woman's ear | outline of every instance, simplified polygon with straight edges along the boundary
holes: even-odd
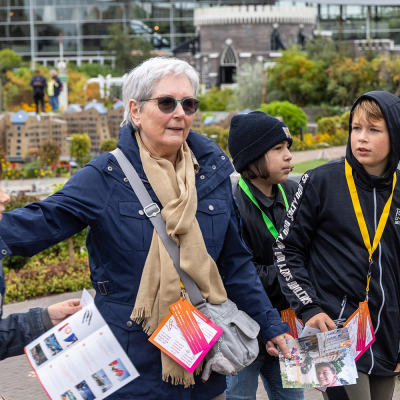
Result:
[[[137,101],[133,99],[131,99],[128,104],[129,110],[129,112],[135,125],[138,127],[140,127],[140,108]]]

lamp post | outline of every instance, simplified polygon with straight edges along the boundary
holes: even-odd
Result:
[[[57,65],[58,71],[58,75],[61,82],[63,82],[63,87],[61,92],[59,96],[59,102],[60,108],[63,112],[67,109],[68,105],[68,86],[67,84],[68,80],[67,69],[67,65],[63,58],[63,36],[60,32],[59,37],[59,42],[60,60]]]

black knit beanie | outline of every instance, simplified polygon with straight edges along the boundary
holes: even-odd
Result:
[[[278,144],[284,141],[288,141],[290,147],[293,141],[287,126],[276,118],[260,111],[256,111],[246,114],[237,115],[232,118],[230,128],[228,140],[229,151],[233,159],[233,163],[236,171],[240,173],[244,170],[246,166],[250,164]]]

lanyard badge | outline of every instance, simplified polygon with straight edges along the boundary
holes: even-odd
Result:
[[[268,229],[272,235],[275,239],[278,237],[278,232],[277,230],[271,221],[268,217],[262,210],[259,205],[255,197],[251,192],[248,186],[245,181],[241,178],[240,177],[239,184],[239,185],[244,192],[252,201],[255,205],[261,212],[265,223]],[[289,209],[289,205],[284,191],[281,185],[279,184],[277,185],[281,192],[284,200],[286,211],[290,210]]]
[[[345,173],[354,209],[359,226],[366,249],[367,248],[369,255],[369,266],[367,276],[366,296],[366,300],[368,303],[370,283],[372,271],[372,255],[378,246],[387,222],[393,197],[393,194],[397,179],[396,172],[394,172],[392,190],[391,195],[386,203],[378,224],[372,245],[370,239],[358,195],[353,176],[351,167],[345,159]]]

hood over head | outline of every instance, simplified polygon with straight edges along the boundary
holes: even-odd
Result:
[[[374,91],[361,95],[354,103],[351,110],[349,124],[349,135],[346,152],[346,159],[356,174],[361,180],[364,185],[370,188],[385,189],[392,184],[393,175],[396,170],[399,163],[400,153],[400,98],[388,92],[380,91]],[[385,118],[389,134],[391,150],[388,169],[383,177],[378,177],[370,175],[353,155],[351,147],[351,136],[353,112],[357,104],[361,101],[366,99],[370,99],[375,101],[379,106]]]

